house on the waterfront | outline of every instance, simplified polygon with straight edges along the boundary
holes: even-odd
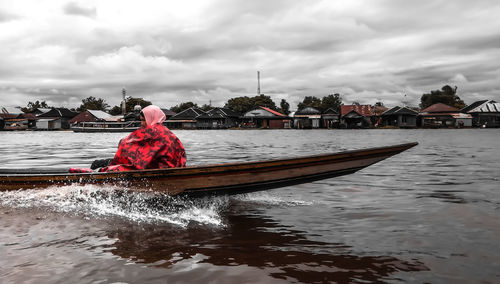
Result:
[[[113,117],[111,115],[103,111],[99,110],[85,110],[74,117],[68,121],[71,125],[83,122],[99,122],[108,121],[110,117]]]
[[[231,110],[232,109],[216,107],[196,117],[196,127],[199,129],[226,129],[236,127],[238,127],[240,123],[240,114]]]
[[[41,114],[37,117],[38,119],[36,123],[36,129],[41,130],[49,130],[66,129],[70,129],[69,121],[73,118],[79,114],[66,108],[53,108],[49,111]]]
[[[273,110],[267,107],[259,106],[259,108],[249,111],[243,115],[242,119],[243,121],[243,127],[256,128],[262,128],[277,129],[290,128],[290,121],[289,117],[279,112]]]
[[[3,125],[2,130],[25,130],[29,128],[33,125],[36,118],[32,115],[26,114],[18,107],[2,107],[0,110],[0,118],[2,118]]]
[[[337,128],[339,127],[340,117],[338,113],[334,110],[331,108],[326,109],[321,115],[321,121],[322,127],[330,129],[333,128]]]
[[[460,110],[461,113],[468,114],[472,116],[472,125],[478,127],[496,128],[500,127],[500,104],[495,101],[491,100],[484,100],[480,101],[477,101],[466,107]]]
[[[304,108],[299,110],[295,112],[293,116],[293,120],[294,128],[301,129],[311,129],[318,128],[320,127],[321,113],[319,110],[313,107],[306,107]]]
[[[403,107],[395,106],[381,114],[381,118],[380,122],[378,126],[383,126],[381,127],[389,126],[403,128],[413,128],[417,127],[417,120],[418,112],[411,109],[407,107]]]
[[[436,103],[422,110],[419,114],[419,126],[426,128],[438,128],[461,127],[472,127],[472,116],[469,114],[461,113],[459,109],[442,103]]]
[[[20,108],[14,107],[1,107],[0,110],[0,117],[4,119],[4,120],[15,119],[19,117],[23,113]]]
[[[174,115],[165,121],[166,127],[173,129],[196,129],[197,125],[197,117],[205,113],[204,111],[200,109],[195,107],[190,108],[185,110]]]
[[[341,105],[341,127],[348,128],[368,128],[373,127],[375,115],[373,108],[369,105],[364,105],[355,104],[351,105]]]

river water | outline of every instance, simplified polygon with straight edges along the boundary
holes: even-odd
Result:
[[[306,184],[235,196],[186,200],[129,193],[117,194],[116,189],[89,185],[72,185],[58,188],[0,193],[0,283],[374,283],[500,283],[500,129],[455,129],[449,130],[276,130],[174,131],[185,145],[190,165],[254,160],[315,154],[417,141],[419,146],[353,174]],[[122,134],[87,134],[68,132],[0,132],[0,168],[44,168],[87,167],[94,159],[112,157]]]

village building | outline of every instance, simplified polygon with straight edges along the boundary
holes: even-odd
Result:
[[[34,124],[36,118],[32,115],[27,115],[18,107],[2,107],[0,110],[0,118],[2,118],[3,125],[2,130],[25,130],[31,127],[29,126]]]
[[[68,121],[71,125],[80,123],[85,122],[98,122],[109,121],[108,119],[112,117],[111,115],[103,111],[99,110],[85,110],[77,115],[73,118]]]
[[[341,127],[348,128],[371,128],[374,124],[375,114],[372,107],[369,105],[363,105],[356,104],[352,105],[341,105]]]
[[[403,128],[413,128],[417,127],[417,120],[418,112],[411,109],[407,107],[403,107],[395,106],[381,114],[381,119],[378,125],[384,127],[389,126]]]
[[[267,107],[259,106],[259,108],[249,111],[243,115],[242,119],[243,121],[243,127],[254,128],[262,128],[277,129],[290,128],[290,121],[289,117],[279,112],[273,110]]]
[[[43,113],[37,117],[38,119],[36,123],[36,129],[41,130],[49,130],[66,129],[70,129],[69,121],[73,118],[79,114],[66,108],[52,108],[50,111]]]
[[[196,117],[196,125],[198,129],[226,129],[236,127],[238,127],[240,123],[240,114],[231,110],[232,109],[216,107]]]
[[[320,127],[321,113],[319,110],[313,107],[306,107],[306,108],[296,111],[293,116],[294,128],[301,129],[309,129],[318,128]]]
[[[461,113],[459,109],[442,103],[436,103],[422,110],[419,114],[419,126],[426,128],[441,128],[458,127],[456,128],[465,127],[472,127],[472,116],[469,114]]]
[[[166,127],[173,129],[197,129],[197,117],[205,113],[204,111],[198,108],[192,107],[181,112],[174,115],[165,121]]]
[[[478,127],[492,128],[496,128],[500,127],[500,104],[495,101],[491,100],[483,100],[481,101],[477,101],[470,105],[460,110],[463,113],[468,114],[472,116],[472,125]]]
[[[338,112],[337,112],[331,108],[326,109],[321,115],[322,125],[322,127],[330,129],[333,128],[338,128],[340,120],[339,121],[339,116]]]

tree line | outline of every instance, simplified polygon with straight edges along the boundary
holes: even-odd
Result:
[[[285,99],[281,99],[279,106],[275,104],[271,97],[263,94],[252,97],[244,96],[232,98],[225,103],[224,107],[239,113],[245,113],[261,106],[269,108],[287,115],[290,113],[290,105]],[[434,90],[421,96],[419,108],[423,109],[435,103],[443,103],[460,109],[466,106],[464,102],[457,95],[457,87],[453,87],[446,85],[439,90]],[[298,111],[308,107],[313,107],[323,112],[330,108],[339,113],[342,102],[341,94],[335,93],[320,98],[313,96],[306,96],[298,105]],[[72,110],[80,112],[87,110],[99,110],[108,112],[112,115],[118,115],[122,113],[122,106],[116,106],[110,107],[104,99],[91,96],[83,99],[81,105],[77,108]],[[170,108],[174,112],[179,113],[189,108],[194,107],[207,111],[214,108],[210,105],[205,104],[201,106],[193,102],[189,101],[180,103]],[[126,97],[125,103],[126,107],[126,112],[132,112],[135,106],[139,105],[143,108],[153,103],[141,98]],[[22,112],[30,112],[38,108],[52,108],[44,101],[36,101],[34,102],[29,102],[26,107],[21,107]],[[379,105],[383,103],[378,102]]]

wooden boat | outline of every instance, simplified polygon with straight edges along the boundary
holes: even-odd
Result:
[[[98,133],[105,132],[132,132],[136,130],[140,127],[140,122],[133,121],[131,122],[82,122],[77,125],[70,128],[73,132],[80,132],[91,133],[100,132]]]
[[[121,172],[91,173],[70,173],[47,171],[0,170],[0,191],[27,189],[40,189],[52,186],[60,186],[74,184],[87,184],[112,185],[122,187],[132,191],[148,191],[167,194],[173,196],[191,196],[229,194],[257,191],[314,181],[352,173],[399,153],[419,144],[414,142],[404,144],[389,146],[294,158],[261,161],[185,167]]]

